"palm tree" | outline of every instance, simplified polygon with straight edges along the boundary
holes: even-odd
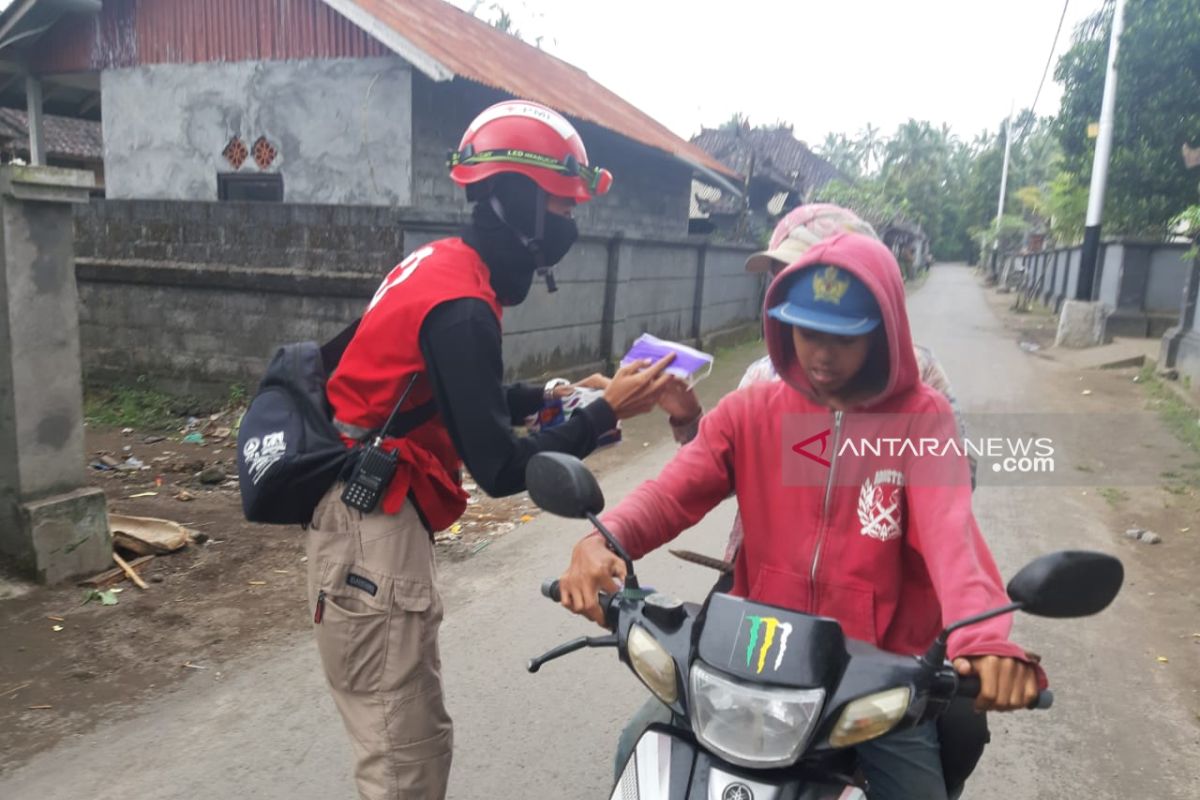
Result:
[[[872,162],[879,164],[886,141],[880,137],[880,128],[868,122],[860,133],[855,143],[862,160],[862,170],[864,174],[871,174],[873,170]]]
[[[833,164],[836,168],[853,177],[858,177],[862,172],[862,158],[857,144],[844,134],[831,132],[827,134],[823,142],[817,149],[818,154]]]

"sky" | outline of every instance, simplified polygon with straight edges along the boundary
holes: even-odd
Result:
[[[796,137],[816,147],[830,131],[854,134],[869,122],[889,134],[909,117],[948,125],[966,140],[987,128],[997,129],[1014,101],[1019,111],[1033,102],[1063,9],[1063,0],[773,0],[498,0],[527,42],[542,36],[542,48],[588,72],[590,76],[685,138],[726,121],[735,112],[745,113],[753,124],[791,122]],[[1043,116],[1057,112],[1062,87],[1053,80],[1054,62],[1069,47],[1076,24],[1099,9],[1103,0],[1068,0],[1066,18],[1036,111]],[[483,0],[478,15],[491,19],[493,0]],[[451,0],[455,5],[469,10],[477,0]]]

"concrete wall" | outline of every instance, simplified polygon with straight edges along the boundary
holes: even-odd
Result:
[[[1067,271],[1067,283],[1063,300],[1074,298],[1078,288],[1079,272],[1079,264],[1082,256],[1081,251],[1072,250],[1055,254],[1062,259],[1067,265],[1064,269]]]
[[[329,338],[360,313],[385,274],[404,255],[428,241],[452,234],[462,222],[461,216],[418,214],[410,209],[108,200],[82,207],[76,215],[76,246],[85,370],[89,380],[127,380],[144,374],[177,393],[203,393],[233,381],[256,382],[273,347],[288,341]],[[510,377],[589,367],[620,356],[641,332],[689,340],[757,321],[762,280],[741,270],[748,251],[678,238],[609,235],[587,232],[556,271],[560,291],[549,296],[538,282],[525,305],[506,311],[504,351]]]
[[[1124,247],[1121,243],[1101,245],[1098,268],[1101,272],[1099,279],[1099,286],[1095,295],[1098,300],[1111,308],[1115,308],[1118,303],[1122,273],[1121,267],[1124,259]],[[1073,257],[1077,262],[1082,256]]]
[[[1184,255],[1189,246],[1180,244],[1157,248],[1152,253],[1149,273],[1146,290],[1145,307],[1147,311],[1163,313],[1177,313],[1182,298],[1183,290],[1191,263]]]
[[[1185,244],[1115,240],[1102,243],[1098,263],[1099,276],[1092,297],[1105,308],[1104,337],[1109,340],[1112,336],[1157,337],[1178,322],[1183,294],[1190,265],[1184,261]],[[1041,262],[1036,258],[1029,262],[1033,267],[1027,270],[1025,286],[1036,285],[1039,279],[1044,279],[1037,299],[1056,310],[1067,299],[1073,299],[1078,285],[1082,248],[1055,250]]]
[[[217,173],[259,171],[252,156],[236,171],[221,154],[234,135],[250,147],[263,135],[278,149],[277,158],[267,171],[283,174],[285,201],[297,203],[409,205],[413,197],[413,162],[412,75],[409,65],[399,58],[381,58],[158,65],[105,71],[101,74],[107,198],[217,200]]]

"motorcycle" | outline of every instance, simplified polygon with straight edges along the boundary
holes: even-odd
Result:
[[[611,793],[612,800],[866,800],[864,782],[857,778],[853,746],[938,718],[956,696],[975,697],[979,690],[978,678],[959,676],[946,659],[948,637],[955,631],[1013,611],[1054,618],[1074,618],[1097,614],[1113,601],[1123,582],[1123,565],[1111,555],[1084,551],[1061,551],[1036,558],[1008,583],[1009,604],[949,625],[922,656],[895,655],[846,637],[837,621],[714,592],[705,604],[686,602],[665,592],[640,587],[631,559],[597,517],[605,500],[593,475],[576,457],[546,452],[529,460],[526,485],[535,504],[554,515],[590,521],[625,563],[627,575],[621,592],[600,597],[609,635],[575,638],[529,661],[527,668],[533,674],[550,661],[584,648],[611,648],[673,716],[672,725],[652,724],[638,741]],[[560,602],[557,581],[545,581],[541,594]],[[1049,709],[1054,695],[1046,689],[1032,707]]]

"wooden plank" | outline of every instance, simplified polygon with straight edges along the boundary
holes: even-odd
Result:
[[[126,575],[123,569],[116,567],[79,582],[79,585],[91,588],[106,588],[125,579]],[[131,568],[136,568],[154,559],[153,554],[139,557],[128,563]]]

